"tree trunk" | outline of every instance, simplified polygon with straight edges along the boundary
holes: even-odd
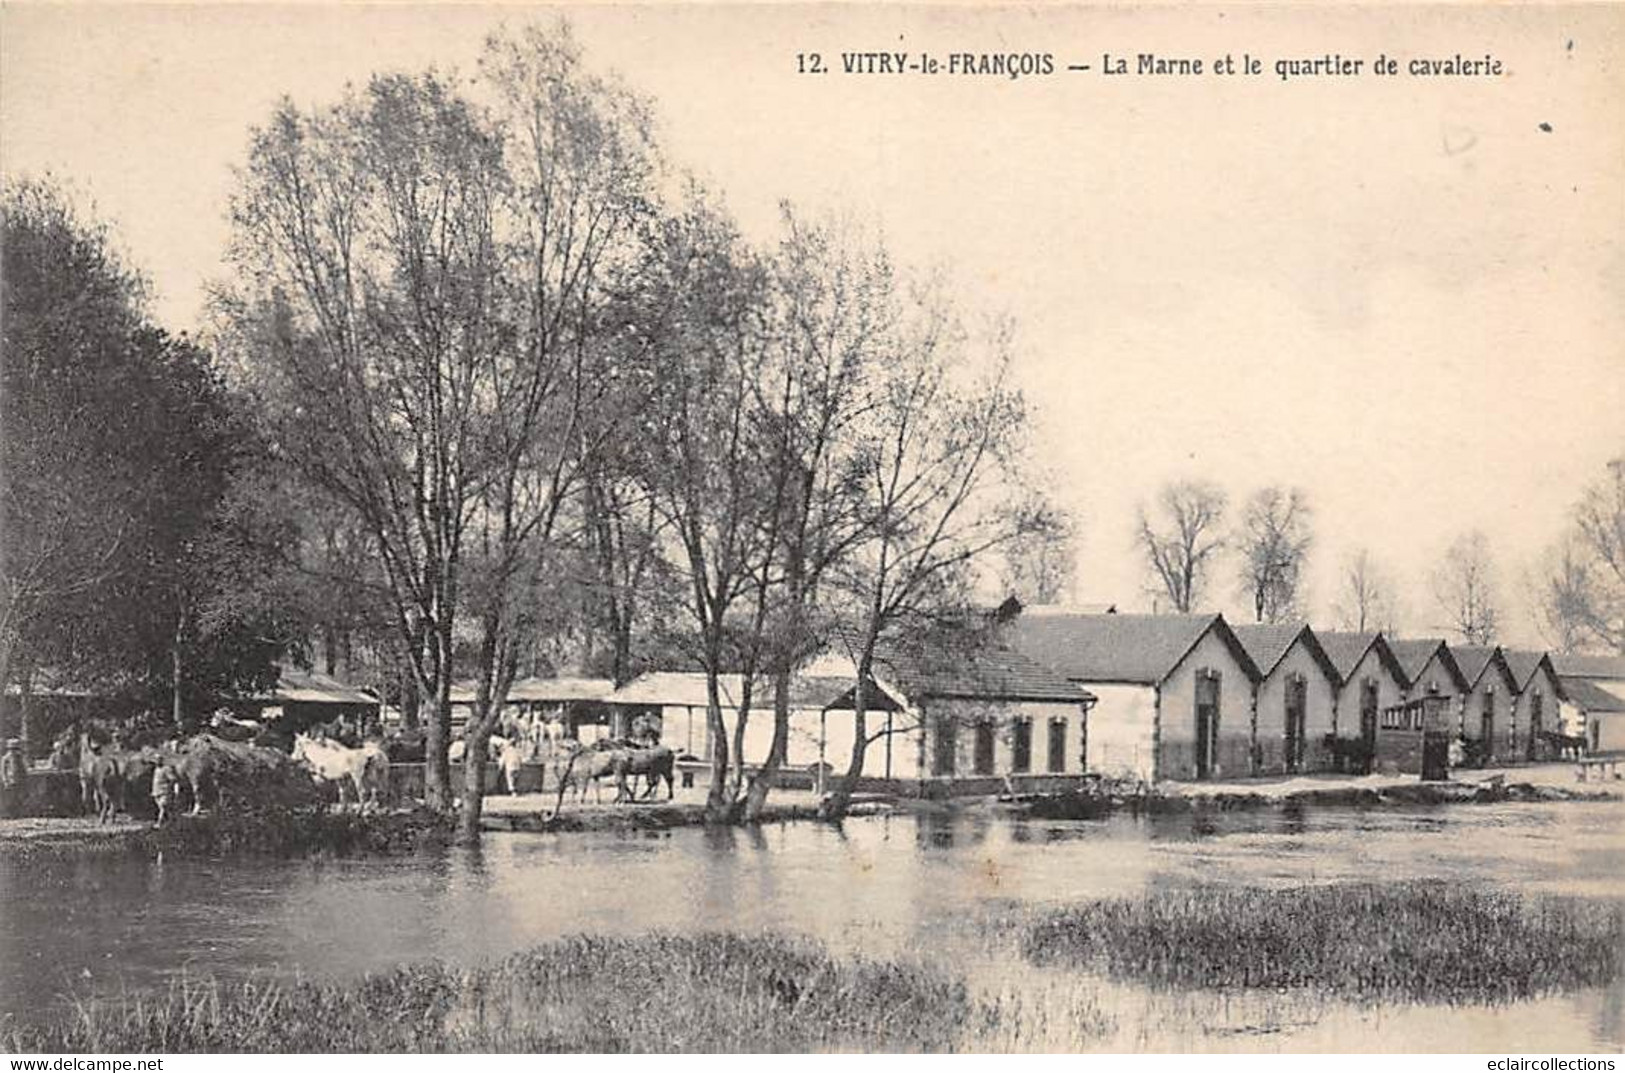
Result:
[[[708,823],[725,823],[731,821],[731,807],[725,783],[729,772],[728,741],[725,723],[723,719],[716,667],[717,663],[713,662],[707,672],[707,720],[710,750],[711,782],[708,793],[705,815]]]
[[[450,723],[450,683],[449,667],[443,664],[436,686],[433,709],[429,713],[425,726],[425,797],[429,807],[441,812],[449,811],[452,804],[452,791],[448,756]]]
[[[867,652],[859,659],[853,696],[853,744],[847,770],[821,804],[821,814],[825,819],[838,820],[845,817],[850,807],[851,798],[864,771],[868,741],[867,724],[867,695],[872,656]]]
[[[178,618],[172,641],[171,655],[172,690],[171,703],[172,723],[177,736],[184,736],[184,709],[182,693],[183,675],[182,634],[182,624]]]
[[[31,759],[32,720],[31,715],[33,704],[33,666],[25,662],[19,677],[18,717],[19,721],[18,735],[25,761]]]
[[[492,731],[483,712],[470,720],[465,736],[465,745],[462,799],[456,838],[460,843],[471,844],[479,841],[481,833],[481,821],[489,740]]]
[[[746,823],[760,822],[768,796],[775,783],[787,750],[789,730],[791,670],[787,667],[780,667],[774,675],[774,729],[768,755],[757,775],[750,782],[744,803],[743,818]]]

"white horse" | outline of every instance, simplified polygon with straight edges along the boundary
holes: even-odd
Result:
[[[382,747],[370,741],[359,748],[353,749],[328,741],[301,734],[296,735],[292,755],[295,760],[304,764],[321,780],[337,784],[340,808],[345,804],[344,788],[347,782],[354,787],[358,810],[363,811],[369,803],[376,806],[379,799],[379,787],[387,786],[389,775],[389,761]]]

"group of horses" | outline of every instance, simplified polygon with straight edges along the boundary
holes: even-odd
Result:
[[[150,801],[161,825],[172,807],[188,802],[193,816],[207,808],[223,809],[228,798],[287,793],[289,788],[311,790],[310,795],[293,795],[298,802],[322,800],[321,787],[331,786],[342,809],[352,798],[360,811],[377,806],[389,789],[389,761],[382,748],[373,742],[354,749],[318,736],[296,734],[291,753],[206,733],[156,746],[126,748],[116,741],[98,744],[82,731],[77,737],[73,765],[79,777],[82,811],[95,813],[100,823],[111,822],[118,813],[135,814],[138,802]]]
[[[171,805],[178,808],[189,804],[192,816],[209,807],[222,809],[231,789],[246,799],[273,783],[306,782],[318,790],[326,786],[340,808],[375,809],[388,796],[391,761],[383,746],[371,741],[354,748],[320,734],[296,734],[289,752],[206,733],[156,746],[125,748],[118,741],[96,744],[88,733],[79,733],[76,742],[65,738],[60,767],[76,766],[84,812],[94,811],[101,823],[109,822],[120,812],[132,814],[150,801],[162,824]],[[553,813],[560,811],[566,792],[573,789],[576,802],[583,802],[590,784],[596,802],[603,803],[602,781],[614,779],[616,803],[650,800],[664,781],[668,800],[675,796],[675,752],[655,742],[612,738],[584,745],[569,738],[537,741],[493,735],[488,746],[508,794],[519,795],[520,772],[527,763],[540,766],[543,793],[550,783],[558,789]],[[454,742],[449,759],[460,762],[466,743]],[[77,756],[65,755],[75,743]],[[635,783],[647,781],[640,794]]]

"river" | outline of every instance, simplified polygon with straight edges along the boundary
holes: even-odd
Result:
[[[580,932],[775,930],[816,936],[835,950],[952,961],[1007,989],[1044,975],[990,948],[982,923],[1021,905],[1058,904],[1196,882],[1281,885],[1430,877],[1506,884],[1527,892],[1625,897],[1625,802],[1465,806],[1423,809],[1308,809],[1042,822],[977,810],[853,818],[840,828],[798,822],[752,830],[683,828],[655,833],[488,834],[483,847],[406,857],[286,861],[167,859],[96,853],[44,862],[0,859],[0,1016],[29,1019],[80,996],[161,989],[179,975],[349,977],[409,961],[490,959],[549,938]],[[1107,1049],[1619,1050],[1624,1039],[1625,1000],[1616,988],[1493,1007],[1359,1006],[1253,996],[1158,993],[1090,980],[1110,1027],[1100,1046]]]

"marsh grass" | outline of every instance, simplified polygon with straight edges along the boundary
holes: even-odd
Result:
[[[491,965],[465,970],[434,964],[402,968],[353,983],[180,981],[164,995],[85,1002],[53,1026],[14,1029],[6,1043],[13,1050],[35,1052],[332,1052],[921,1051],[1047,1049],[1059,1038],[1075,1043],[1106,1026],[1085,998],[1042,1009],[1020,994],[976,997],[961,978],[909,963],[833,957],[817,942],[773,936],[655,934],[636,938],[578,937],[554,942]]]
[[[1549,897],[1526,897],[1502,889],[1412,881],[1387,884],[1343,884],[1276,889],[1212,886],[1152,892],[1143,897],[1103,901],[1047,912],[1026,927],[1020,939],[1023,955],[1036,964],[1096,969],[1114,978],[1155,986],[1220,989],[1310,988],[1354,1001],[1499,1002],[1618,982],[1625,936],[1625,903]]]

